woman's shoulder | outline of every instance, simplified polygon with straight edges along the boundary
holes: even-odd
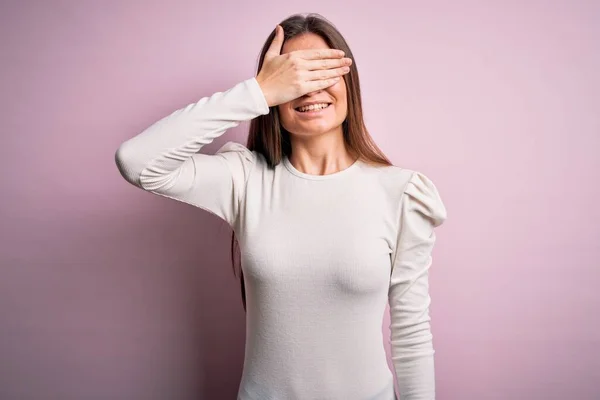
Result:
[[[241,143],[232,141],[228,141],[219,148],[216,152],[216,154],[224,158],[233,169],[243,169],[245,175],[249,176],[251,173],[258,174],[273,173],[274,168],[270,168],[265,156],[257,150],[251,150],[245,145]]]
[[[400,206],[401,212],[406,214],[406,216],[419,214],[427,218],[432,221],[434,227],[441,225],[447,218],[447,211],[439,191],[432,178],[427,174],[419,170],[403,168],[391,165],[385,168],[383,172],[384,176],[384,181],[393,197],[393,201]]]
[[[258,164],[260,164],[258,154],[254,151],[247,148],[244,144],[232,141],[228,141],[216,151],[215,156],[223,159],[231,172],[234,179],[238,179],[242,182],[246,182],[251,173],[256,170]]]
[[[256,154],[252,151],[247,148],[244,144],[232,141],[228,141],[220,147],[216,152],[216,154],[222,154],[226,156],[238,157],[242,157],[247,159],[252,162],[255,161]]]
[[[367,161],[362,161],[363,170],[367,175],[369,180],[373,180],[375,182],[385,191],[393,195],[401,196],[412,177],[416,171],[395,165],[386,165],[374,163]]]
[[[371,178],[375,179],[378,184],[383,190],[390,201],[395,204],[399,204],[403,201],[412,202],[419,202],[425,204],[436,205],[435,208],[440,210],[439,214],[445,214],[445,212],[438,189],[429,175],[419,170],[407,168],[395,165],[377,165],[363,162],[364,168],[367,173],[373,175]]]

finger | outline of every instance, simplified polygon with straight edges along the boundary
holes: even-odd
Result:
[[[283,30],[281,26],[277,24],[275,31],[275,35],[267,51],[266,56],[273,57],[279,55],[280,55],[283,41]]]
[[[319,80],[311,81],[307,82],[307,93],[309,93],[315,91],[324,89],[337,83],[341,80],[341,77],[334,77],[336,78],[332,78],[323,80]]]
[[[301,58],[308,60],[312,60],[332,58],[339,58],[343,57],[345,53],[341,50],[337,49],[308,49],[304,50],[296,50],[295,53]]]
[[[345,66],[348,66],[352,64],[352,60],[349,58],[332,58],[334,59],[311,60],[305,60],[304,64],[307,70],[319,70],[337,68]]]
[[[349,72],[350,68],[347,66],[338,68],[323,70],[309,71],[307,74],[307,81],[324,80],[339,77]]]

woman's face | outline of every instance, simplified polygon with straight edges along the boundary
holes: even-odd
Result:
[[[308,93],[289,102],[278,105],[280,120],[284,128],[291,134],[302,136],[313,136],[333,132],[337,130],[342,131],[341,125],[347,116],[347,94],[345,81],[343,77],[337,83],[324,89]],[[313,33],[307,33],[295,37],[285,42],[281,52],[283,54],[298,50],[313,49],[329,49],[328,45],[320,36]],[[331,103],[327,108],[315,113],[303,113],[295,109],[301,105],[312,102],[323,103]]]

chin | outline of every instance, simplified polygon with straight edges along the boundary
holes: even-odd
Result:
[[[291,124],[282,124],[287,131],[296,136],[303,137],[309,137],[322,135],[330,132],[341,131],[342,127],[343,119],[337,118],[330,118],[328,119],[298,120],[294,120]]]
[[[317,135],[326,133],[330,131],[335,130],[340,126],[333,124],[315,123],[310,124],[301,124],[296,131],[297,131],[301,134],[308,135]]]
[[[321,135],[338,129],[342,129],[340,125],[321,125],[313,124],[316,126],[309,126],[311,127],[304,126],[300,126],[290,129],[285,129],[292,134],[301,137],[312,137]]]

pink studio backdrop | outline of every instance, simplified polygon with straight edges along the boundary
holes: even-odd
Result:
[[[187,205],[145,193],[122,180],[114,163],[114,154],[119,144],[175,109],[252,76],[261,45],[276,23],[296,12],[319,12],[334,22],[349,41],[360,73],[367,125],[378,144],[397,165],[423,171],[438,185],[450,215],[439,231],[430,278],[438,397],[443,400],[600,399],[599,185],[600,181],[600,3],[591,1],[525,1],[339,2],[305,1],[301,3],[262,0],[253,2],[189,1],[5,1],[0,5],[2,162],[0,282],[0,399],[235,399],[243,362],[244,320],[238,285],[229,264],[229,229],[214,216]],[[227,140],[245,141],[245,124],[204,149],[212,153]]]

